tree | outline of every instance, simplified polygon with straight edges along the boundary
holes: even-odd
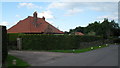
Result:
[[[111,27],[112,35],[113,36],[120,36],[120,28],[118,23],[114,23],[116,22],[113,20],[111,21],[111,25],[112,29]]]
[[[86,28],[84,27],[79,26],[74,29],[70,29],[69,32],[70,33],[80,32],[85,33],[84,31],[86,31],[84,29]]]
[[[106,39],[110,37],[119,36],[120,34],[120,28],[117,22],[116,24],[114,20],[109,21],[107,18],[104,18],[104,21],[100,23],[100,21],[97,22],[96,20],[94,23],[87,24],[89,25],[85,27],[80,27],[82,26],[77,27],[74,29],[70,29],[70,31],[68,32],[72,33],[77,32],[81,32],[85,34],[89,34],[94,32],[96,36],[101,36]]]
[[[95,32],[97,36],[98,35],[101,33],[98,31],[101,31],[100,24],[100,22],[95,21],[95,22],[88,25],[86,29],[88,34],[90,32]]]
[[[65,31],[64,34],[69,34],[69,32],[67,31]]]
[[[104,28],[103,33],[104,31],[103,35],[104,33],[104,37],[109,38],[111,36],[115,36],[115,32],[118,32],[115,30],[119,30],[119,26],[117,22],[116,24],[114,20],[113,19],[110,23],[108,20],[109,19],[103,19],[105,20],[101,23],[103,30]]]

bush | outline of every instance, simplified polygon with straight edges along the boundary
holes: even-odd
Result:
[[[102,38],[101,37],[89,36],[85,36],[71,35],[49,35],[35,34],[29,34],[25,35],[21,35],[22,39],[22,49],[25,50],[54,50],[63,49],[61,50],[68,49],[76,49],[80,47],[80,42],[90,42],[98,40],[102,40]]]

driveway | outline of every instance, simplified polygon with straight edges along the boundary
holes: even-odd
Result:
[[[96,50],[88,51],[90,52],[78,53],[66,53],[50,52],[46,52],[30,51],[11,51],[8,53],[24,60],[25,61],[26,61],[30,64],[32,65],[30,66],[118,66],[118,45],[110,45],[109,47],[101,48]]]

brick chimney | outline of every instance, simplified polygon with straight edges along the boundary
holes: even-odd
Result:
[[[37,27],[37,23],[36,25],[37,19],[37,14],[36,10],[33,14],[34,20],[33,21],[33,25],[34,23],[35,27]]]
[[[45,17],[43,15],[42,19],[45,20]]]
[[[33,17],[36,18],[37,18],[37,14],[36,10],[33,14]]]

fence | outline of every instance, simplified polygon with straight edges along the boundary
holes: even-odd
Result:
[[[7,41],[8,43],[7,38],[7,33],[6,26],[0,26],[0,34],[2,41],[1,39],[2,43],[1,41],[2,47],[1,45],[2,49],[2,63],[3,65],[1,66],[4,66],[6,61],[8,52],[7,47],[8,44]],[[1,55],[0,54],[0,56],[1,56]]]

